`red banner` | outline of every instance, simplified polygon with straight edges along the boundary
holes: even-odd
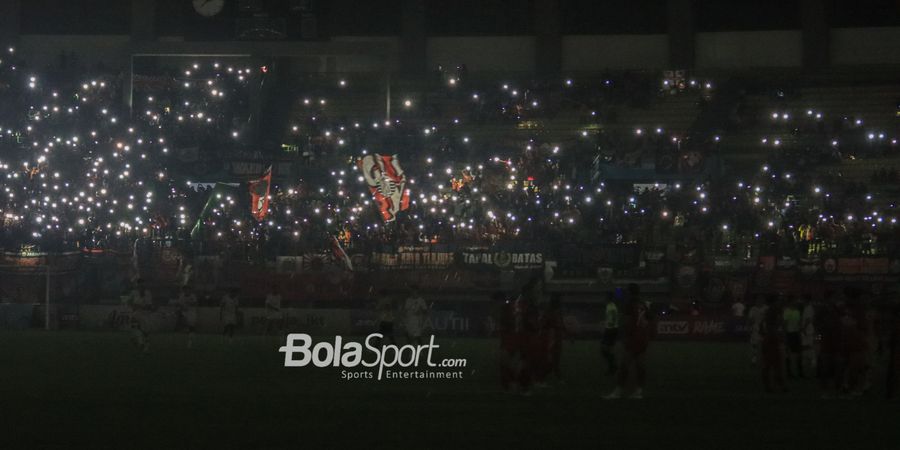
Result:
[[[272,173],[272,167],[270,166],[265,173],[262,178],[249,182],[249,188],[251,199],[251,213],[257,221],[262,221],[266,217],[268,210],[270,189]]]

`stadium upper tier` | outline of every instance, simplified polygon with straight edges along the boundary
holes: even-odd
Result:
[[[564,141],[576,138],[586,129],[597,131],[615,132],[623,130],[664,128],[668,132],[687,133],[700,111],[702,89],[664,90],[657,76],[612,75],[575,80],[564,78],[548,82],[469,79],[464,75],[442,73],[429,82],[399,80],[392,82],[388,93],[386,80],[355,79],[353,74],[301,80],[295,88],[291,124],[302,123],[313,116],[337,124],[372,123],[385,121],[390,107],[390,117],[421,129],[457,120],[468,135],[495,139],[520,138],[539,133],[544,139]]]
[[[871,176],[874,170],[897,164],[898,105],[900,98],[900,84],[887,84],[881,82],[874,84],[848,85],[844,83],[830,85],[802,86],[786,90],[776,88],[761,92],[748,93],[735,103],[730,117],[727,138],[722,145],[724,155],[738,170],[758,168],[761,162],[779,154],[792,155],[802,161],[814,162],[806,168],[825,173],[835,172],[861,181]]]

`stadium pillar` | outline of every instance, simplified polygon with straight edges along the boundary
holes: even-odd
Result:
[[[535,57],[536,74],[547,77],[558,75],[562,68],[562,41],[560,27],[560,0],[535,0],[533,10],[534,23],[536,28]]]
[[[829,62],[829,30],[825,16],[825,7],[822,0],[800,0],[800,12],[802,32],[802,62],[804,70],[825,68]]]
[[[131,0],[131,31],[130,36],[132,44],[155,40],[155,28],[156,0]],[[122,99],[125,106],[131,116],[133,103],[133,73],[134,57],[132,54],[129,59],[122,88]]]
[[[386,68],[384,72],[385,86],[385,120],[390,122],[391,118],[391,75],[390,71],[388,67],[388,61],[385,62]]]
[[[155,37],[155,26],[156,0],[132,0],[131,5],[131,38],[132,42],[153,40]]]
[[[413,75],[424,75],[427,71],[427,40],[425,12],[426,0],[404,0],[402,6],[401,23],[400,64],[402,72]]]
[[[694,0],[667,0],[667,28],[669,48],[669,67],[675,69],[692,69],[695,64],[695,33]]]
[[[5,0],[0,3],[0,36],[3,40],[2,44],[8,44],[14,42],[18,39],[20,32],[21,0]]]
[[[133,92],[134,70],[134,55],[130,55],[127,66],[125,67],[125,71],[123,79],[122,96],[123,103],[131,118],[133,114],[132,108],[133,106]]]
[[[252,140],[262,144],[263,149],[269,150],[275,153],[279,152],[284,133],[287,128],[293,101],[292,93],[294,89],[295,79],[292,68],[291,58],[284,56],[264,59],[270,66],[268,73],[264,75],[266,79],[260,86],[259,94],[251,97],[250,101],[251,113],[251,121],[248,132]]]

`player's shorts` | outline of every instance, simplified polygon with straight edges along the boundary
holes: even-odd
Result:
[[[783,342],[777,339],[764,339],[761,345],[762,360],[766,366],[775,367],[780,367],[784,362],[785,355]]]
[[[832,353],[821,353],[818,358],[818,361],[816,367],[818,377],[823,380],[827,380],[830,379],[836,375],[837,358]]]
[[[799,332],[792,332],[786,334],[786,339],[787,347],[790,352],[800,352],[802,349],[802,341],[801,336]]]
[[[132,327],[140,329],[145,330],[148,325],[149,319],[149,314],[144,311],[133,311],[130,316],[130,323]]]
[[[605,329],[603,333],[602,340],[602,345],[604,346],[611,347],[615,345],[617,340],[618,332],[618,328],[611,328],[609,329]]]
[[[762,340],[762,335],[758,332],[752,332],[750,336],[750,341],[751,345],[753,345],[757,346],[761,344]]]

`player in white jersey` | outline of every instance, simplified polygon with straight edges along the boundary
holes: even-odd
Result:
[[[278,287],[273,285],[270,292],[266,296],[265,300],[266,322],[265,335],[267,335],[273,330],[279,333],[282,328],[284,318],[284,314],[282,310],[282,296],[280,295]]]
[[[810,294],[805,294],[801,306],[801,363],[804,370],[809,369],[811,374],[817,374],[817,359],[815,346],[816,342],[815,317],[815,308]]]
[[[229,338],[229,340],[233,340],[235,329],[237,325],[237,315],[239,304],[237,288],[233,288],[221,299],[220,310],[220,319],[223,326],[223,334]]]
[[[403,309],[404,315],[404,322],[408,339],[410,343],[414,343],[418,345],[422,343],[422,335],[427,323],[428,314],[430,307],[420,295],[417,286],[412,286],[410,295],[405,301]]]
[[[196,329],[198,310],[197,312],[198,302],[197,297],[190,286],[183,286],[180,291],[179,296],[173,301],[178,317],[178,326],[175,328],[182,328],[186,330],[188,338],[187,344],[188,348],[192,348],[193,344],[193,335]]]
[[[151,293],[144,285],[143,280],[138,279],[132,292],[129,298],[131,313],[131,321],[132,337],[135,345],[145,353],[149,353],[149,336],[150,320],[153,307],[153,302]]]
[[[761,327],[766,314],[767,307],[764,302],[762,296],[757,296],[754,305],[751,306],[747,314],[747,325],[749,329],[751,349],[751,363],[755,364],[759,361],[760,351],[760,347],[762,340]]]

